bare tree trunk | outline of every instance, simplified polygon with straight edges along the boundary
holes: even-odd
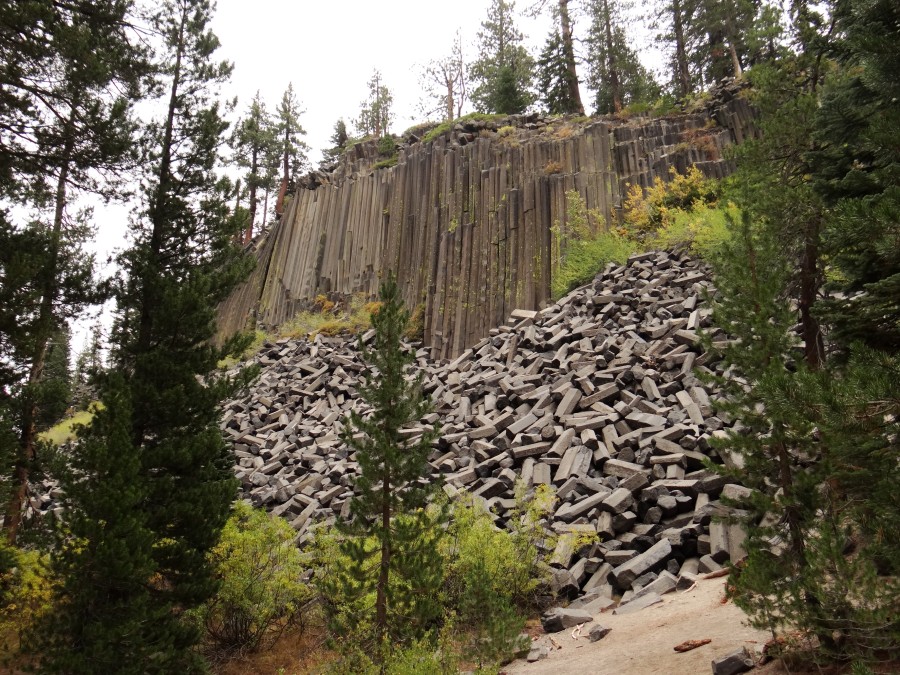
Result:
[[[387,601],[386,597],[389,579],[389,572],[391,557],[390,524],[391,520],[391,482],[388,475],[382,477],[382,511],[381,516],[382,538],[381,555],[379,573],[376,589],[376,637],[379,648],[379,658],[382,656],[387,625]],[[384,663],[382,662],[382,672],[384,672]]]
[[[819,223],[817,217],[815,222],[808,224],[804,239],[804,247],[801,263],[799,306],[801,317],[801,329],[805,345],[804,350],[805,359],[810,367],[814,369],[820,369],[824,359],[824,345],[819,323],[813,312],[813,307],[815,303],[819,277],[818,260]]]
[[[676,81],[678,84],[680,95],[685,98],[690,92],[690,79],[686,51],[683,22],[680,0],[672,0],[673,29],[676,43]]]
[[[731,58],[733,69],[735,79],[740,79],[742,76],[742,68],[732,39],[729,39],[729,51]]]
[[[249,244],[252,239],[257,206],[257,185],[255,179],[258,168],[258,150],[255,146],[252,151],[251,158],[249,189],[249,220],[244,238],[244,245]]]
[[[568,87],[570,100],[573,102],[575,110],[579,115],[584,115],[584,107],[581,100],[574,51],[571,23],[568,11],[568,4],[569,0],[559,0],[559,9],[561,29],[561,36],[563,44],[563,49],[568,75]]]
[[[607,46],[607,57],[609,77],[609,82],[612,93],[614,109],[615,113],[620,113],[622,109],[622,99],[614,48],[610,12],[608,0],[603,0],[604,4],[605,22],[605,27]]]
[[[36,336],[31,367],[29,371],[28,384],[22,400],[22,425],[18,456],[14,473],[12,492],[5,514],[4,527],[9,545],[15,545],[22,518],[22,510],[26,499],[30,468],[36,457],[37,428],[36,421],[38,410],[34,389],[42,378],[50,338],[54,330],[53,306],[59,294],[57,281],[64,215],[67,202],[67,183],[71,158],[75,143],[74,126],[79,98],[77,94],[73,99],[69,117],[64,128],[65,141],[56,188],[54,217],[49,246],[49,255],[36,328]]]

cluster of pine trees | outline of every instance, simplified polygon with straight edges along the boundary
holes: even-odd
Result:
[[[229,453],[217,429],[218,402],[235,385],[212,374],[222,356],[240,346],[236,338],[220,348],[212,345],[216,306],[250,270],[238,244],[248,222],[229,203],[236,189],[220,172],[228,124],[216,91],[232,68],[214,57],[219,43],[209,27],[213,4],[207,0],[173,0],[140,6],[130,0],[33,0],[0,5],[0,321],[0,443],[10,471],[4,474],[4,565],[14,566],[24,532],[21,519],[28,481],[51,468],[65,490],[65,522],[55,529],[51,560],[60,585],[52,614],[25,639],[44,672],[200,672],[205,666],[192,648],[199,638],[198,628],[183,620],[184,613],[205,600],[216,588],[205,554],[215,544],[236,494]],[[65,399],[52,373],[65,323],[89,305],[106,300],[115,302],[115,326],[110,337],[110,368],[93,383],[102,407],[75,447],[55,458],[37,436]],[[127,223],[130,245],[118,256],[119,274],[100,283],[85,245],[92,234],[91,202],[128,197],[135,206]],[[286,94],[278,153],[287,163],[297,142],[296,103]],[[159,114],[142,118],[135,113],[139,102]],[[249,120],[242,125],[243,139],[253,136]]]
[[[733,238],[718,266],[715,322],[738,339],[724,354],[743,379],[730,382],[734,398],[729,411],[743,423],[722,445],[741,454],[744,466],[735,474],[755,491],[745,508],[749,557],[732,575],[735,599],[759,625],[774,629],[781,625],[808,630],[829,656],[870,661],[895,655],[900,636],[897,612],[900,551],[895,533],[900,522],[900,386],[900,186],[898,84],[900,7],[886,0],[838,0],[822,5],[792,3],[792,49],[774,60],[754,66],[748,74],[759,113],[760,137],[738,148],[738,169],[730,188],[743,209],[743,221],[734,223]]]
[[[459,116],[467,97],[481,113],[517,114],[536,106],[552,114],[586,114],[579,86],[583,82],[593,95],[592,106],[594,114],[618,113],[631,104],[652,104],[665,95],[682,100],[724,78],[739,77],[745,68],[776,56],[783,48],[784,25],[779,5],[762,0],[742,0],[736,3],[713,0],[658,0],[640,9],[627,0],[539,0],[524,9],[529,15],[550,14],[553,27],[538,55],[530,54],[524,44],[525,37],[516,25],[517,13],[514,1],[492,0],[477,36],[475,58],[467,62],[458,34],[448,56],[428,63],[421,75],[429,103],[422,107],[426,114],[440,113],[446,121]],[[662,83],[637,57],[645,34],[668,59]]]

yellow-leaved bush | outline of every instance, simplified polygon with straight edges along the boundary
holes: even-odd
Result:
[[[740,212],[733,203],[723,203],[720,184],[714,180],[706,178],[696,166],[692,166],[685,174],[678,173],[673,166],[670,170],[670,180],[664,181],[659,177],[655,178],[653,185],[645,190],[636,185],[630,187],[623,208],[623,224],[619,232],[645,249],[664,249],[681,246],[708,259],[729,238],[728,220],[737,218]]]

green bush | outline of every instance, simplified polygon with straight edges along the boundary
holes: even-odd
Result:
[[[304,603],[312,597],[312,590],[301,581],[305,568],[303,557],[293,542],[294,532],[287,522],[254,508],[243,502],[238,502],[222,533],[219,544],[209,553],[221,585],[218,593],[198,611],[209,639],[214,645],[225,650],[243,649],[256,650],[268,639],[276,639],[283,629],[297,619]]]
[[[553,267],[551,277],[551,293],[556,299],[577,287],[589,282],[609,262],[624,263],[636,248],[635,243],[615,230],[606,230],[603,216],[597,211],[587,209],[583,199],[576,190],[568,190],[566,194],[566,219],[564,228],[557,222],[551,230],[554,235]]]
[[[664,249],[683,246],[709,261],[731,237],[731,231],[728,225],[729,218],[737,221],[740,217],[739,209],[733,204],[711,206],[703,203],[698,203],[688,210],[673,210],[667,223],[647,239],[647,247]]]
[[[518,506],[511,531],[499,529],[481,503],[468,495],[452,504],[450,522],[446,531],[431,531],[429,545],[437,546],[443,561],[444,577],[442,590],[437,596],[442,615],[429,623],[416,618],[416,610],[395,617],[395,621],[412,621],[414,630],[405,630],[411,640],[393,644],[384,661],[389,674],[455,672],[452,642],[463,645],[465,658],[485,667],[507,661],[523,646],[520,636],[524,621],[524,609],[530,605],[538,588],[544,582],[540,543],[549,539],[543,525],[555,499],[551,490],[542,486],[528,493],[520,486],[517,491]],[[366,650],[375,600],[374,592],[364,593],[347,578],[348,559],[339,550],[340,535],[334,528],[320,528],[314,540],[315,578],[332,631],[344,638],[335,644],[342,653],[341,663],[333,673],[367,672],[370,654]],[[433,523],[443,521],[444,506],[435,503]],[[392,583],[403,584],[405,580],[394,578]]]
[[[2,543],[0,547],[0,614],[0,654],[10,656],[16,652],[20,639],[38,626],[38,622],[49,614],[52,609],[58,583],[50,567],[48,555],[39,551],[16,549]]]

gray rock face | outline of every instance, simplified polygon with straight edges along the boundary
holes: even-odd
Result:
[[[712,671],[713,675],[735,675],[749,671],[756,667],[745,646],[738,650],[717,658],[712,661]]]
[[[593,615],[584,610],[578,609],[559,608],[558,607],[549,610],[542,615],[541,620],[542,626],[545,632],[550,633],[555,633],[593,620]]]
[[[513,528],[518,514],[514,498],[517,482],[528,491],[545,484],[556,489],[557,501],[546,521],[546,541],[555,538],[560,545],[543,553],[554,561],[553,589],[567,599],[592,590],[605,600],[632,590],[637,579],[686,559],[698,559],[690,574],[710,571],[741,550],[737,531],[708,530],[716,515],[726,512],[718,497],[741,497],[744,489],[703,468],[703,460],[736,462],[732,454],[712,452],[709,440],[725,433],[713,407],[719,391],[697,379],[696,373],[717,370],[713,357],[703,353],[696,333],[700,327],[715,336],[702,300],[705,291],[714,292],[703,265],[681,254],[656,252],[632,257],[625,265],[609,265],[595,280],[542,310],[512,310],[506,323],[450,361],[434,362],[425,348],[414,351],[415,363],[435,410],[403,434],[411,440],[439,422],[442,434],[433,444],[426,468],[431,481],[440,481],[448,497],[468,491],[490,509],[498,527]],[[254,359],[262,374],[242,397],[224,403],[221,432],[234,450],[234,471],[245,499],[289,521],[301,546],[309,539],[311,526],[348,517],[359,468],[356,456],[340,440],[348,415],[370,413],[357,392],[362,378],[373,375],[360,357],[355,339],[317,337],[266,343]],[[29,509],[44,512],[59,509],[60,492],[54,484],[37,485]],[[598,543],[583,545],[594,534]],[[371,330],[362,340],[371,344]]]
[[[663,538],[645,552],[615,568],[612,573],[618,585],[623,588],[631,587],[632,582],[645,572],[664,561],[672,553],[672,547],[668,539]]]

